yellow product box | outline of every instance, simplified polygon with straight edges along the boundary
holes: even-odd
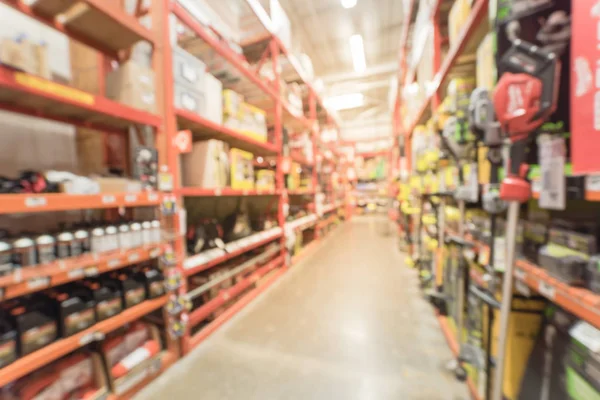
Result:
[[[476,53],[476,77],[477,87],[485,88],[491,91],[494,87],[496,82],[496,70],[494,46],[494,34],[488,33],[479,46]]]
[[[253,189],[255,180],[253,161],[254,157],[253,154],[233,147],[230,151],[231,173],[231,189]]]
[[[244,99],[242,95],[234,91],[226,88],[223,92],[223,115],[226,117],[232,117],[236,119],[241,119],[242,115],[241,114],[242,110],[241,106],[244,101]]]
[[[241,103],[240,108],[240,127],[239,131],[250,138],[263,142],[267,142],[267,125],[266,112],[263,110],[246,103]]]
[[[449,43],[451,47],[455,45],[458,40],[468,18],[471,10],[471,0],[456,0],[451,8],[448,19],[448,27]]]
[[[255,186],[257,190],[275,190],[275,171],[267,170],[260,170],[256,172],[256,182]]]
[[[287,188],[290,190],[296,190],[300,188],[301,179],[300,178],[300,174],[301,168],[299,163],[291,162],[290,172],[287,177]]]

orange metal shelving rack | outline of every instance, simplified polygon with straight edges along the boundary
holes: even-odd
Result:
[[[284,123],[311,133],[315,159],[320,159],[320,123],[339,128],[338,122],[325,108],[322,100],[302,71],[297,60],[270,29],[270,23],[259,3],[254,0],[245,0],[267,31],[265,51],[261,63],[270,58],[275,75],[273,83],[261,78],[252,66],[218,39],[213,29],[198,22],[175,0],[152,0],[150,6],[145,8],[142,0],[137,1],[134,15],[125,14],[122,1],[83,0],[63,1],[40,0],[30,7],[24,0],[0,0],[5,4],[99,51],[107,59],[125,60],[124,55],[134,43],[144,39],[153,46],[152,65],[156,78],[157,114],[150,114],[96,95],[0,66],[0,109],[16,112],[107,132],[123,132],[131,126],[149,126],[155,129],[161,172],[170,174],[173,188],[165,193],[80,195],[54,194],[28,195],[0,195],[0,214],[29,213],[85,209],[113,209],[131,207],[158,207],[165,197],[183,206],[183,197],[254,196],[270,196],[279,202],[278,214],[279,230],[239,244],[228,253],[210,259],[201,254],[187,258],[182,236],[171,235],[171,246],[164,243],[156,246],[49,264],[35,271],[27,271],[16,278],[12,276],[0,278],[0,285],[8,299],[109,270],[126,267],[134,263],[162,255],[167,247],[173,249],[178,270],[184,278],[266,244],[279,241],[282,250],[280,255],[235,287],[219,295],[223,302],[261,281],[260,285],[245,294],[222,314],[193,336],[188,328],[180,341],[167,336],[167,348],[160,356],[161,366],[125,393],[111,394],[108,398],[129,398],[188,351],[198,344],[286,272],[288,267],[285,246],[285,225],[284,204],[290,196],[303,194],[314,197],[317,192],[317,164],[296,156],[289,157],[306,168],[312,168],[314,189],[302,192],[286,191],[284,181],[282,146]],[[273,144],[260,142],[199,116],[174,107],[172,49],[170,38],[169,14],[174,15],[214,50],[215,54],[237,70],[241,76],[263,92],[272,101],[270,111],[275,132]],[[215,138],[259,156],[276,156],[276,190],[200,189],[180,186],[179,151],[174,144],[174,138],[180,129],[191,130],[193,139]],[[60,340],[0,370],[0,387],[43,366],[151,312],[164,307],[169,299],[165,296],[141,304],[69,338]],[[280,93],[279,57],[285,57],[307,89],[306,109],[298,116]],[[60,23],[55,17],[76,3],[85,4],[85,17]],[[325,206],[323,223],[330,223],[331,213],[343,206],[343,201]],[[150,15],[153,29],[146,29],[136,19]],[[171,224],[175,232],[180,231],[179,218],[173,218]],[[110,29],[117,39],[107,37],[99,26]],[[163,311],[166,327],[174,317]],[[186,283],[178,291],[178,296],[185,296]],[[316,221],[300,228],[305,229],[318,225]],[[102,67],[99,80],[104,81]]]

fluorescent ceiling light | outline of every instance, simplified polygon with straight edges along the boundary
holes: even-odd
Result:
[[[366,70],[366,63],[364,50],[363,39],[360,34],[356,34],[351,36],[350,40],[350,44],[353,63],[354,69],[356,72],[361,73]]]
[[[364,95],[361,93],[353,93],[331,97],[324,99],[325,107],[330,108],[336,110],[342,110],[355,108],[360,107],[364,104]]]
[[[357,3],[357,0],[341,0],[341,4],[343,7],[347,9],[355,7]]]

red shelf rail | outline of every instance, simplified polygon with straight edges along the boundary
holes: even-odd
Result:
[[[85,278],[90,277],[156,258],[164,253],[164,245],[158,245],[122,251],[117,251],[98,255],[90,254],[57,261],[52,263],[22,268],[11,274],[0,277],[0,285],[4,290],[3,300],[17,297]]]
[[[143,192],[139,193],[113,193],[86,195],[74,195],[58,193],[38,194],[0,194],[0,214],[26,213],[73,210],[86,209],[98,209],[128,207],[158,206],[162,198],[161,194],[154,192]]]

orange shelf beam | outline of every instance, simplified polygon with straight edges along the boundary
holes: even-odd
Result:
[[[129,207],[138,207],[157,206],[160,204],[162,197],[159,193],[153,192],[141,192],[124,194],[126,193],[83,195],[76,195],[56,193],[40,194],[0,194],[0,214],[26,213],[59,211],[93,209],[99,209]]]
[[[122,251],[117,251],[98,255],[88,254],[78,257],[61,260],[48,264],[26,267],[12,274],[0,277],[0,287],[4,288],[3,300],[17,297],[88,277],[94,276],[159,257],[164,251],[164,245],[157,245]]]
[[[600,329],[600,295],[583,288],[573,287],[549,275],[543,268],[523,260],[516,260],[515,278],[525,283],[532,289],[556,304],[562,307]]]
[[[258,141],[234,130],[224,126],[215,123],[192,112],[180,109],[176,109],[176,114],[179,127],[183,129],[187,129],[191,130],[195,138],[204,139],[216,139],[224,141],[228,143],[234,147],[249,151],[256,155],[262,155],[267,156],[277,154],[277,149],[275,145],[270,143]]]
[[[167,295],[159,298],[145,301],[137,306],[125,310],[116,316],[100,322],[89,328],[81,332],[67,338],[60,339],[50,344],[35,352],[21,358],[5,367],[0,370],[0,388],[18,379],[27,375],[41,367],[50,363],[70,353],[91,342],[101,339],[107,334],[128,323],[135,321],[144,316],[164,306],[167,301]]]
[[[281,191],[273,189],[274,190],[256,190],[242,189],[220,188],[212,189],[189,187],[184,187],[175,192],[178,194],[187,197],[211,197],[228,196],[232,197],[253,196],[269,196],[280,195]]]
[[[269,230],[263,233],[257,233],[241,240],[235,242],[252,242],[240,247],[232,247],[232,243],[229,243],[225,246],[231,251],[225,252],[224,250],[216,249],[206,251],[186,258],[183,263],[183,274],[187,277],[208,269],[266,244],[280,238],[283,234],[282,230],[278,230],[268,234]],[[256,241],[252,240],[252,236],[256,236]],[[216,256],[209,255],[214,251]]]
[[[157,127],[161,122],[161,118],[156,115],[98,96],[64,85],[25,73],[12,70],[0,65],[0,108],[7,110],[95,129],[114,132],[122,132],[133,124],[147,125]]]

